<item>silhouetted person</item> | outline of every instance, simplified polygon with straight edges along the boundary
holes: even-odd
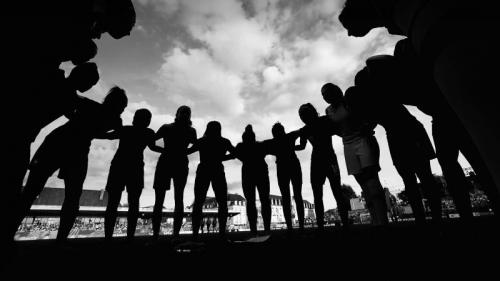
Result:
[[[210,121],[207,125],[206,130],[202,138],[198,139],[192,147],[188,150],[188,154],[199,151],[200,158],[200,162],[197,169],[194,187],[194,193],[195,197],[194,201],[192,214],[193,234],[193,238],[197,238],[201,218],[202,220],[202,207],[205,201],[208,189],[211,183],[218,205],[219,234],[224,237],[225,234],[228,213],[227,202],[227,184],[225,176],[224,167],[222,162],[231,158],[228,152],[234,154],[234,148],[229,140],[221,136],[221,126],[219,122],[215,121]]]
[[[158,161],[156,168],[153,188],[155,191],[155,203],[153,215],[153,238],[158,239],[162,215],[162,210],[166,191],[170,189],[171,180],[173,181],[174,189],[174,197],[175,201],[173,233],[174,237],[178,237],[181,227],[184,214],[184,207],[183,200],[184,190],[187,180],[189,170],[188,166],[189,162],[187,154],[188,146],[197,140],[196,130],[192,127],[191,116],[191,109],[187,106],[182,106],[177,109],[175,120],[173,123],[163,125],[156,133],[155,140],[162,138],[164,143],[164,149]]]
[[[433,79],[432,74],[425,70],[425,66],[418,57],[408,39],[397,42],[393,57],[386,55],[373,57],[367,60],[367,65],[370,69],[371,80],[384,89],[384,94],[395,102],[416,106],[424,113],[432,116],[432,133],[438,159],[461,220],[468,221],[473,218],[469,191],[473,187],[466,177],[462,168],[458,162],[459,151],[462,153],[477,173],[480,182],[488,196],[494,211],[498,214],[500,198],[493,179],[476,146],[451,107],[447,103]],[[361,71],[357,76],[363,76]]]
[[[134,237],[136,227],[139,213],[139,201],[144,185],[144,168],[143,153],[147,145],[153,151],[162,152],[154,146],[154,131],[148,127],[151,121],[152,116],[150,111],[146,109],[140,109],[135,112],[132,126],[124,126],[106,135],[108,139],[120,139],[119,146],[111,163],[106,189],[108,193],[108,201],[105,214],[105,237],[108,241],[112,238],[117,216],[117,210],[121,200],[122,192],[127,189],[128,208],[127,221],[127,238],[130,239]]]
[[[432,74],[425,70],[425,66],[418,58],[408,38],[397,42],[394,52],[394,64],[390,64],[397,70],[391,72],[403,74],[396,79],[401,83],[393,83],[396,81],[389,81],[385,82],[398,88],[394,98],[401,101],[402,103],[416,106],[424,113],[432,116],[432,133],[438,160],[461,219],[470,220],[472,216],[472,211],[469,190],[472,190],[472,185],[466,177],[463,170],[458,161],[459,151],[463,154],[476,173],[481,184],[484,188],[495,214],[498,216],[500,212],[500,197],[496,185],[473,140],[453,110],[447,102],[433,79]]]
[[[498,98],[490,92],[497,87],[498,67],[500,59],[495,55],[500,47],[500,43],[496,36],[500,24],[495,1],[482,1],[472,4],[468,1],[460,0],[422,1],[411,1],[401,0],[391,1],[349,0],[339,18],[350,34],[357,36],[365,36],[372,28],[386,26],[390,33],[407,36],[420,61],[426,65],[425,70],[433,79],[448,103],[464,126],[477,148],[499,192],[500,184],[500,149],[498,145],[500,141],[500,116],[498,112]]]
[[[71,61],[75,66],[85,62],[96,56],[97,48],[91,38],[97,38],[104,32],[108,32],[113,38],[118,39],[129,34],[135,23],[135,12],[131,0],[88,0],[73,2],[57,1],[47,1],[11,2],[4,5],[5,11],[17,11],[4,14],[6,22],[12,23],[4,30],[3,37],[13,44],[5,44],[4,68],[8,69],[4,82],[5,92],[17,93],[6,97],[5,103],[10,105],[2,111],[2,118],[16,116],[3,128],[11,135],[6,141],[6,147],[10,148],[4,156],[9,166],[5,173],[5,185],[8,186],[0,204],[0,213],[4,213],[16,208],[19,203],[20,189],[27,170],[30,155],[29,146],[40,129],[39,120],[47,120],[44,113],[50,111],[48,120],[53,113],[52,109],[57,109],[62,101],[51,99],[53,94],[58,92],[65,75],[59,68],[60,62]],[[10,239],[10,234],[3,225],[0,230],[0,240]],[[26,65],[30,65],[29,83],[24,75]]]
[[[99,76],[97,70],[97,66],[93,63],[83,63],[73,68],[68,78],[64,78],[64,74],[61,72],[61,79],[52,90],[53,94],[45,100],[39,102],[37,110],[31,112],[37,118],[32,118],[31,123],[25,123],[23,129],[26,132],[17,134],[14,138],[20,141],[8,152],[7,160],[13,158],[10,163],[11,172],[7,177],[8,186],[16,187],[8,190],[15,193],[10,197],[9,210],[16,209],[20,195],[22,183],[29,166],[30,148],[31,143],[34,141],[40,130],[60,117],[64,115],[70,115],[77,105],[80,98],[77,92],[84,93],[97,83]],[[11,217],[6,221],[10,228],[15,228],[18,223],[16,218]]]
[[[341,192],[341,182],[339,169],[336,155],[332,145],[332,135],[340,133],[327,116],[320,116],[312,104],[308,103],[300,106],[299,111],[299,116],[305,125],[301,130],[300,145],[297,150],[303,150],[306,146],[308,140],[312,146],[310,174],[311,184],[313,192],[317,224],[319,229],[324,229],[323,185],[328,177],[333,194],[335,198],[342,221],[343,226],[348,227],[348,219],[349,203],[347,197]]]
[[[99,78],[97,67],[94,63],[82,63],[95,55],[95,50],[90,50],[90,53],[74,53],[80,50],[68,50],[67,58],[63,59],[56,57],[51,61],[54,65],[35,64],[32,69],[33,73],[28,82],[24,81],[15,82],[18,77],[7,79],[8,83],[14,83],[17,88],[16,95],[7,98],[6,104],[10,105],[6,112],[15,110],[17,112],[9,114],[17,117],[6,125],[6,130],[11,135],[7,141],[10,148],[5,155],[6,161],[9,165],[9,169],[4,178],[7,188],[4,197],[8,198],[4,204],[0,204],[7,210],[11,210],[17,206],[24,178],[27,171],[30,159],[30,146],[37,136],[40,130],[64,114],[74,109],[77,98],[76,91],[83,93],[96,84]],[[61,61],[70,60],[76,65],[66,79],[63,70],[58,68]],[[16,60],[16,64],[22,63]],[[23,86],[19,88],[22,82]],[[88,40],[94,45],[92,41]]]
[[[65,184],[65,198],[61,210],[60,226],[57,237],[58,241],[64,241],[70,232],[79,209],[79,201],[87,171],[88,157],[91,141],[96,138],[104,138],[106,132],[118,129],[123,125],[120,116],[127,105],[128,101],[124,90],[115,86],[107,94],[102,104],[85,98],[81,98],[76,109],[71,115],[68,122],[52,131],[46,138],[35,154],[30,165],[30,173],[25,187],[22,193],[20,208],[17,219],[19,224],[28,212],[32,204],[43,189],[48,179],[59,168],[59,177],[63,179]]]
[[[247,125],[242,136],[242,142],[236,145],[234,156],[242,162],[242,185],[245,198],[247,203],[246,206],[248,220],[252,234],[257,235],[257,219],[256,196],[256,188],[258,191],[261,204],[261,209],[265,232],[270,233],[271,217],[270,184],[269,181],[268,167],[265,158],[267,151],[266,144],[257,141],[251,125]]]
[[[423,126],[403,105],[394,102],[384,97],[384,89],[380,89],[375,85],[367,81],[360,86],[349,87],[345,94],[345,99],[352,113],[362,115],[364,119],[372,121],[384,127],[393,164],[403,180],[408,200],[412,208],[416,223],[424,223],[426,219],[422,196],[418,187],[417,177],[421,184],[425,196],[430,204],[433,222],[441,223],[441,196],[439,187],[431,171],[430,161],[436,157],[433,147]],[[365,68],[359,74],[369,69]]]
[[[38,118],[34,119],[32,124],[33,131],[31,137],[33,142],[42,129],[63,115],[71,115],[71,112],[74,111],[79,99],[77,92],[84,93],[91,89],[99,81],[99,74],[95,63],[86,62],[78,65],[73,68],[67,78],[61,81],[53,91],[52,95],[40,101],[38,105]]]
[[[291,181],[293,192],[293,196],[296,204],[297,214],[300,229],[303,230],[304,226],[304,205],[301,192],[302,190],[302,172],[300,162],[296,155],[295,151],[300,149],[300,146],[296,145],[296,141],[300,134],[299,130],[288,133],[286,133],[282,123],[275,123],[272,128],[273,139],[270,140],[271,144],[271,154],[276,157],[276,168],[279,188],[282,195],[283,211],[288,231],[289,230],[293,229],[292,220],[291,204],[290,183]]]
[[[379,147],[373,130],[376,125],[361,119],[358,115],[351,113],[344,99],[341,89],[337,86],[328,82],[322,87],[321,92],[324,99],[329,105],[326,110],[327,117],[340,127],[341,134],[344,147],[344,153],[348,175],[353,175],[360,186],[366,195],[367,206],[372,217],[372,221],[374,225],[388,225],[387,208],[385,201],[385,195],[378,176],[380,168],[379,163]]]

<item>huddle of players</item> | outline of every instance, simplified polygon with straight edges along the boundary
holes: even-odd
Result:
[[[379,165],[379,148],[372,129],[379,123],[386,128],[394,162],[399,171],[419,173],[420,166],[427,161],[428,173],[432,179],[428,162],[433,156],[432,147],[422,126],[404,107],[399,107],[393,112],[382,109],[384,116],[368,119],[370,111],[364,108],[355,87],[348,88],[345,97],[339,87],[330,83],[324,85],[321,90],[324,100],[330,104],[322,117],[311,104],[304,104],[299,109],[299,116],[306,126],[287,134],[279,122],[272,127],[273,139],[257,141],[251,125],[246,126],[241,142],[234,147],[229,140],[221,136],[221,124],[216,121],[208,122],[204,135],[199,139],[191,123],[191,109],[186,106],[178,107],[174,123],[163,125],[156,133],[149,127],[152,115],[148,109],[136,110],[132,125],[122,126],[120,116],[127,104],[125,92],[118,87],[112,88],[101,105],[89,101],[81,102],[68,122],[48,135],[36,153],[30,165],[30,173],[23,193],[19,223],[43,188],[49,176],[60,167],[60,177],[65,178],[66,198],[62,208],[58,238],[61,242],[67,237],[77,215],[79,199],[86,173],[88,149],[92,138],[119,139],[119,146],[111,163],[106,189],[109,195],[105,218],[105,235],[108,239],[112,237],[122,193],[126,186],[128,195],[127,237],[132,238],[135,232],[139,211],[139,201],[144,185],[144,168],[143,153],[146,147],[161,154],[156,169],[153,188],[156,196],[153,218],[154,239],[159,237],[164,197],[173,180],[175,201],[174,222],[174,237],[179,235],[184,214],[183,195],[188,175],[188,155],[197,151],[200,155],[200,162],[197,169],[194,187],[195,198],[193,208],[193,236],[197,236],[202,219],[202,209],[208,189],[211,183],[218,203],[219,234],[224,235],[227,217],[227,185],[224,172],[223,161],[238,158],[242,163],[242,185],[247,204],[247,214],[252,234],[257,232],[257,210],[255,204],[257,188],[261,202],[265,231],[270,231],[271,210],[268,168],[265,159],[266,155],[274,155],[276,159],[278,183],[283,197],[283,206],[288,230],[292,229],[290,182],[292,183],[300,228],[304,228],[304,209],[301,195],[302,175],[300,163],[295,151],[304,149],[309,140],[312,146],[310,177],[314,196],[318,229],[324,227],[323,186],[328,177],[344,227],[348,225],[349,200],[342,194],[338,164],[331,137],[338,134],[343,139],[345,159],[349,175],[354,175],[363,190],[374,225],[388,224],[384,193],[378,177]],[[424,221],[423,206],[413,205],[418,223]],[[390,122],[383,118],[386,114],[395,114],[389,120],[398,120],[393,131]],[[156,145],[158,139],[163,139],[164,147]],[[414,186],[405,181],[407,188],[416,188],[416,178]],[[440,215],[433,218],[439,221]]]
[[[156,134],[148,128],[152,114],[146,110],[137,111],[133,126],[122,126],[120,116],[127,104],[126,92],[118,87],[112,88],[102,103],[78,96],[93,86],[99,78],[96,65],[88,61],[96,55],[97,47],[93,41],[107,31],[116,40],[128,35],[135,22],[135,11],[130,1],[114,0],[84,0],[75,5],[60,0],[23,7],[14,2],[11,10],[24,12],[15,14],[17,25],[5,31],[15,44],[8,45],[6,90],[19,94],[6,96],[9,106],[3,112],[6,121],[7,143],[6,160],[10,165],[5,176],[7,188],[1,205],[3,214],[16,209],[10,238],[53,172],[59,169],[66,186],[58,240],[65,240],[77,215],[79,202],[87,170],[87,158],[91,140],[97,138],[119,138],[120,146],[111,165],[107,188],[110,193],[109,207],[106,215],[107,237],[111,237],[118,203],[125,185],[129,192],[129,236],[133,235],[138,209],[138,201],[143,185],[143,150],[147,146],[161,154],[155,176],[156,199],[153,222],[155,237],[159,234],[163,201],[172,178],[174,183],[175,203],[174,235],[178,235],[183,217],[183,193],[188,171],[188,154],[199,150],[200,158],[195,185],[195,202],[193,210],[193,234],[197,234],[201,217],[201,208],[211,182],[219,204],[219,228],[224,232],[227,213],[227,188],[222,161],[237,158],[242,161],[242,180],[251,230],[256,232],[255,188],[260,192],[265,229],[270,229],[269,178],[264,156],[271,153],[276,156],[278,183],[283,196],[287,227],[292,228],[289,184],[291,181],[297,206],[303,206],[300,194],[302,181],[300,164],[295,154],[309,141],[313,147],[311,158],[311,182],[314,194],[318,226],[323,228],[322,186],[328,177],[344,225],[348,224],[347,215],[349,204],[341,192],[337,160],[331,144],[331,136],[337,134],[343,138],[345,160],[349,175],[354,175],[363,190],[374,225],[387,225],[387,209],[378,175],[378,146],[372,130],[377,124],[384,127],[394,165],[402,178],[417,222],[425,222],[425,214],[417,184],[417,177],[423,185],[435,223],[441,220],[440,194],[430,169],[429,160],[437,156],[423,127],[402,104],[412,104],[433,117],[433,136],[439,161],[462,219],[471,220],[472,213],[467,191],[468,184],[457,161],[458,150],[462,152],[485,183],[494,211],[498,210],[499,202],[494,182],[474,143],[446,101],[442,100],[432,79],[415,71],[418,58],[413,52],[408,39],[401,40],[396,46],[394,56],[375,56],[366,61],[367,66],[356,74],[355,85],[344,93],[333,84],[325,84],[321,90],[324,98],[330,105],[321,117],[311,104],[300,106],[299,115],[305,125],[302,129],[287,134],[279,123],[272,127],[273,139],[257,142],[251,127],[245,129],[242,143],[235,147],[220,135],[221,127],[217,121],[210,122],[203,137],[198,139],[190,121],[190,110],[186,107],[179,108],[175,123],[163,126]],[[42,128],[63,115],[70,120],[49,134],[29,164],[30,145]],[[70,61],[76,66],[66,79],[58,66],[64,61]],[[21,74],[27,64],[35,66],[29,84]],[[28,167],[30,172],[24,191],[19,190]],[[303,208],[298,207],[299,226],[303,227]],[[164,148],[154,145],[158,138],[164,138]],[[48,88],[53,89],[51,96],[38,94]],[[37,52],[32,52],[33,42],[37,43]]]

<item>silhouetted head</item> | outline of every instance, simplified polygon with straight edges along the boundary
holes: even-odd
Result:
[[[286,134],[284,126],[280,123],[278,122],[274,124],[272,128],[272,134],[274,138],[277,138],[285,135]]]
[[[245,129],[244,133],[242,135],[242,139],[244,143],[253,143],[256,141],[256,137],[251,124],[250,126],[250,124],[246,126]]]
[[[354,81],[355,86],[365,86],[369,85],[371,80],[370,73],[368,67],[365,66],[365,67],[356,73]]]
[[[343,9],[339,16],[339,20],[342,24],[347,30],[349,36],[362,37],[369,33],[371,29],[382,26],[382,23],[378,17],[378,13],[377,12],[372,5],[370,0],[347,0]]]
[[[139,127],[146,128],[150,125],[152,116],[152,114],[148,109],[142,108],[143,109],[139,109],[135,112],[133,120],[133,126]]]
[[[395,46],[393,55],[396,61],[401,65],[405,66],[424,65],[424,64],[419,58],[410,39],[408,37],[397,42]],[[410,66],[405,69],[410,70]]]
[[[319,116],[318,112],[317,111],[313,105],[309,103],[307,103],[302,105],[301,105],[299,109],[299,116],[302,121],[307,125],[308,125],[315,121]]]
[[[343,95],[342,90],[336,85],[331,83],[327,83],[322,86],[321,91],[323,98],[327,103],[335,105],[336,104],[340,103],[343,99]]]
[[[369,88],[362,86],[350,86],[346,91],[345,96],[345,100],[351,111],[357,114],[365,115],[376,111],[380,109],[380,105],[381,101],[379,97],[366,90]]]
[[[220,138],[221,136],[221,124],[217,121],[210,121],[207,125],[205,133],[204,132],[204,137],[211,138]]]
[[[99,4],[103,6],[98,8],[100,13],[98,13],[95,25],[93,29],[93,38],[100,38],[101,34],[107,32],[115,39],[119,39],[130,34],[136,20],[136,15],[134,7],[131,0],[104,0]]]
[[[113,114],[119,115],[123,112],[126,107],[128,103],[128,98],[127,98],[125,90],[117,86],[113,86],[109,91],[104,99],[103,104],[110,113]]]
[[[97,65],[94,63],[88,62],[76,66],[72,69],[67,79],[74,89],[80,91],[78,92],[83,93],[87,91],[91,88],[98,82],[99,78],[99,74],[97,69]]]
[[[89,39],[85,40],[83,40],[75,42],[75,44],[70,48],[68,56],[68,60],[70,60],[74,65],[78,65],[86,62],[90,60],[96,56],[97,54],[97,46],[93,40]]]
[[[186,106],[187,105],[182,105],[177,109],[175,119],[175,123],[187,125],[191,125],[191,111],[190,107]]]
[[[359,86],[352,86],[347,89],[346,88],[345,97],[346,103],[350,104],[348,105],[353,105],[353,104],[357,105],[361,103],[366,98],[364,94],[363,96],[363,87]]]

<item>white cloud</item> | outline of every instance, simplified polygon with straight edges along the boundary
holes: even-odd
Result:
[[[302,123],[298,117],[297,110],[301,103],[312,102],[321,114],[326,106],[318,91],[324,82],[337,83],[343,90],[352,84],[354,75],[368,57],[375,54],[390,53],[399,37],[390,36],[384,29],[375,29],[363,38],[348,37],[337,18],[344,1],[319,0],[311,1],[291,1],[265,0],[259,1],[213,0],[209,1],[193,0],[138,0],[139,4],[161,14],[164,22],[141,21],[141,28],[152,30],[147,24],[169,25],[168,34],[154,32],[154,36],[168,36],[175,45],[162,46],[163,57],[157,57],[161,66],[153,79],[158,87],[158,92],[168,103],[157,103],[164,101],[146,92],[139,96],[130,93],[133,100],[123,115],[124,123],[130,123],[134,112],[138,108],[149,108],[153,113],[151,128],[156,129],[164,123],[172,122],[175,112],[166,111],[183,104],[191,106],[193,114],[193,125],[201,137],[208,121],[219,120],[223,127],[223,134],[235,144],[241,140],[241,134],[246,124],[252,124],[259,140],[271,137],[271,126],[279,120],[288,131],[301,127]],[[117,144],[107,141],[95,141],[92,146],[92,152],[89,159],[90,174],[85,184],[86,188],[101,187],[106,179],[108,166]],[[402,188],[402,182],[392,165],[383,128],[377,128],[376,132],[381,148],[381,181],[393,190]],[[152,182],[158,154],[145,150],[145,178],[146,186],[141,201],[141,205],[151,205],[154,201]],[[309,180],[310,144],[307,149],[297,153],[302,163],[304,198],[313,203],[313,198]],[[334,136],[333,143],[338,158],[343,183],[351,184],[359,195],[360,189],[353,177],[347,175],[341,140]],[[225,162],[227,182],[237,187],[240,180],[241,164],[237,161]],[[191,204],[193,197],[193,185],[198,155],[190,156],[190,172],[185,194],[185,205]],[[273,157],[267,157],[272,193],[279,194]],[[103,97],[110,81],[102,81],[88,95],[99,100]],[[326,209],[336,205],[327,182],[324,189]],[[416,111],[411,110],[430,132],[430,118]],[[165,206],[173,208],[173,194],[168,192]],[[136,69],[124,69],[128,77],[134,77]],[[438,168],[434,160],[433,168],[436,172]]]
[[[243,80],[237,75],[228,71],[220,65],[216,63],[206,50],[200,49],[191,49],[185,52],[178,48],[176,48],[165,56],[165,61],[160,70],[159,84],[164,92],[178,103],[182,103],[190,105],[199,112],[211,112],[215,115],[227,114],[232,115],[237,115],[243,113],[244,109],[244,103],[240,95],[241,90],[243,86]]]

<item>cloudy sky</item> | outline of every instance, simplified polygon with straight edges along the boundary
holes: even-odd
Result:
[[[215,119],[222,123],[223,135],[235,145],[241,141],[241,134],[247,124],[252,124],[259,140],[271,138],[271,126],[279,120],[288,131],[302,127],[297,111],[301,103],[311,102],[321,113],[327,105],[321,100],[320,89],[325,82],[337,83],[343,90],[353,84],[354,74],[363,67],[365,59],[376,54],[392,54],[395,43],[402,37],[390,36],[385,29],[375,29],[363,38],[348,37],[337,18],[345,0],[281,0],[138,0],[134,2],[137,15],[137,23],[129,37],[117,41],[106,35],[96,42],[100,50],[94,61],[99,65],[101,81],[85,95],[100,102],[110,86],[118,85],[127,90],[130,104],[122,116],[125,124],[130,124],[134,111],[139,108],[149,108],[154,114],[151,128],[158,129],[162,124],[172,122],[176,109],[181,105],[189,105],[192,109],[193,122],[199,136],[203,134],[207,122]],[[110,162],[118,145],[117,141],[95,141],[92,145],[85,189],[102,189],[106,182]],[[383,128],[377,127],[376,132],[381,148],[381,179],[384,186],[396,191],[402,189],[402,182],[392,165]],[[145,188],[141,201],[142,206],[152,205],[154,201],[152,182],[158,154],[146,150],[145,157]],[[225,163],[229,192],[242,194],[240,174],[241,164],[236,159]],[[306,200],[314,201],[309,181],[310,143],[307,149],[298,153],[302,165],[304,182],[303,193]],[[347,175],[340,138],[334,136],[333,143],[338,157],[343,182],[352,186],[359,195],[360,189],[353,177]],[[198,155],[190,155],[190,172],[185,194],[185,205],[191,204],[193,197],[193,185]],[[274,159],[270,155],[267,159],[270,170],[271,194],[279,194]],[[46,128],[32,147],[33,152],[49,131],[66,121],[62,118]],[[328,185],[325,185],[325,208],[332,208],[336,206]],[[414,108],[410,109],[430,132],[430,119]],[[173,191],[168,191],[165,206],[173,208]],[[48,186],[62,187],[63,183],[54,176],[49,181]],[[433,172],[441,173],[437,163],[433,161]],[[64,65],[64,69],[71,69],[70,65]]]

